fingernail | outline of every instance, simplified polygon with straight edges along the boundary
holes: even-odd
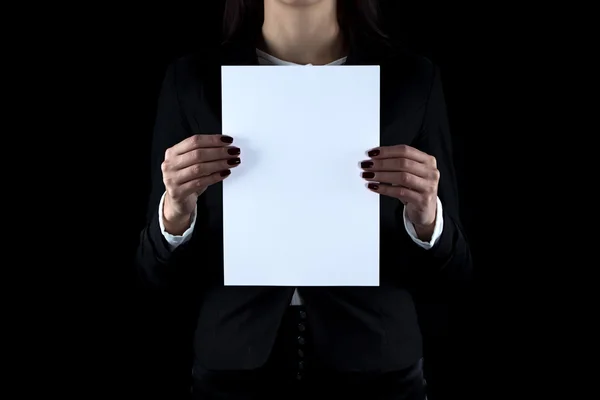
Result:
[[[368,186],[369,189],[374,190],[378,190],[379,186],[378,184],[373,183],[369,183]]]
[[[240,149],[238,148],[229,148],[227,152],[230,155],[239,155],[240,153]]]
[[[370,179],[374,178],[375,174],[372,172],[363,172],[362,175],[362,177],[366,179]]]
[[[231,143],[233,142],[233,138],[229,136],[224,135],[222,136],[221,137],[221,141],[225,143]]]
[[[371,161],[365,161],[361,162],[360,166],[362,167],[360,168],[370,168],[375,164]]]
[[[229,170],[225,170],[220,172],[220,176],[225,177],[231,174],[231,171]]]
[[[233,159],[229,159],[227,162],[228,165],[235,165],[240,164],[241,160],[239,158],[235,158]]]
[[[367,152],[368,156],[373,157],[378,156],[380,154],[380,150],[376,149],[372,150],[371,149],[368,153]]]

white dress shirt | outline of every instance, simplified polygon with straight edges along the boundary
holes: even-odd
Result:
[[[404,210],[403,215],[404,226],[408,234],[417,245],[425,249],[429,249],[433,247],[441,235],[443,228],[443,215],[441,202],[438,196],[437,203],[437,215],[434,230],[430,241],[426,242],[418,239],[414,226],[406,217],[406,210]],[[194,212],[191,221],[190,227],[180,236],[172,235],[166,232],[163,220],[163,207],[165,195],[163,194],[158,207],[159,217],[158,219],[161,231],[165,239],[171,248],[173,250],[190,239],[196,222],[197,207]],[[294,63],[281,60],[257,49],[257,57],[260,65],[277,65],[286,66],[299,65]],[[304,302],[296,289],[295,289],[290,305],[300,305]],[[342,65],[347,61],[345,57],[326,65]],[[308,67],[313,64],[307,64]]]

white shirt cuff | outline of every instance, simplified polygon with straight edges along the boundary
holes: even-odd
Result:
[[[441,201],[438,196],[437,201],[436,220],[434,230],[430,241],[426,242],[419,239],[413,224],[408,220],[405,207],[403,211],[403,219],[405,228],[408,234],[415,243],[424,249],[428,250],[433,247],[440,237],[443,231],[443,227],[444,223],[443,218],[443,210]]]
[[[195,226],[197,213],[197,205],[192,215],[190,227],[181,235],[173,235],[167,232],[164,225],[163,214],[163,208],[166,191],[161,198],[158,209],[158,217],[160,229],[171,250],[175,250],[177,247],[191,239],[192,234]]]

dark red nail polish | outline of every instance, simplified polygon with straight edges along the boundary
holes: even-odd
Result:
[[[229,170],[225,170],[220,172],[220,176],[225,177],[231,174],[231,171]]]
[[[231,143],[233,142],[233,138],[229,136],[224,135],[222,136],[221,137],[221,141],[225,143]]]
[[[364,161],[360,163],[362,169],[363,168],[369,168],[373,167],[374,163],[371,161]]]
[[[370,179],[374,178],[375,174],[372,172],[363,172],[362,175],[362,177],[366,179]]]
[[[231,155],[239,155],[240,153],[240,149],[238,148],[229,148],[227,151],[228,154]]]
[[[241,160],[239,158],[235,158],[233,159],[229,159],[227,162],[228,165],[235,165],[240,164]]]
[[[373,183],[369,183],[368,186],[369,189],[374,190],[378,190],[379,186],[378,184]]]
[[[378,156],[380,154],[380,150],[376,149],[374,150],[372,150],[368,152],[368,156],[373,157]]]

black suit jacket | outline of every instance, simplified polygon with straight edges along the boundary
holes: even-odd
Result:
[[[438,194],[443,204],[444,231],[436,244],[430,251],[420,248],[408,236],[402,222],[402,205],[398,200],[381,196],[380,287],[338,287],[298,288],[305,302],[316,350],[323,362],[340,371],[384,371],[404,368],[422,357],[422,341],[413,298],[414,290],[444,276],[449,281],[462,279],[471,273],[471,260],[468,246],[459,224],[457,191],[445,104],[439,72],[429,60],[403,52],[389,53],[370,53],[353,48],[346,64],[381,65],[381,146],[408,144],[436,157],[441,175]],[[164,190],[160,166],[166,149],[194,134],[229,134],[235,137],[235,132],[222,132],[220,110],[221,104],[220,65],[257,65],[254,46],[237,44],[223,46],[210,57],[205,54],[193,54],[177,60],[167,70],[159,100],[152,149],[152,186],[146,227],[141,231],[137,260],[142,276],[151,284],[191,293],[198,311],[194,340],[195,356],[208,370],[255,369],[267,360],[282,316],[291,299],[294,289],[283,287],[224,287],[223,282],[222,231],[222,184],[212,185],[199,197],[197,222],[191,240],[171,252],[160,231],[158,220],[158,205]]]

